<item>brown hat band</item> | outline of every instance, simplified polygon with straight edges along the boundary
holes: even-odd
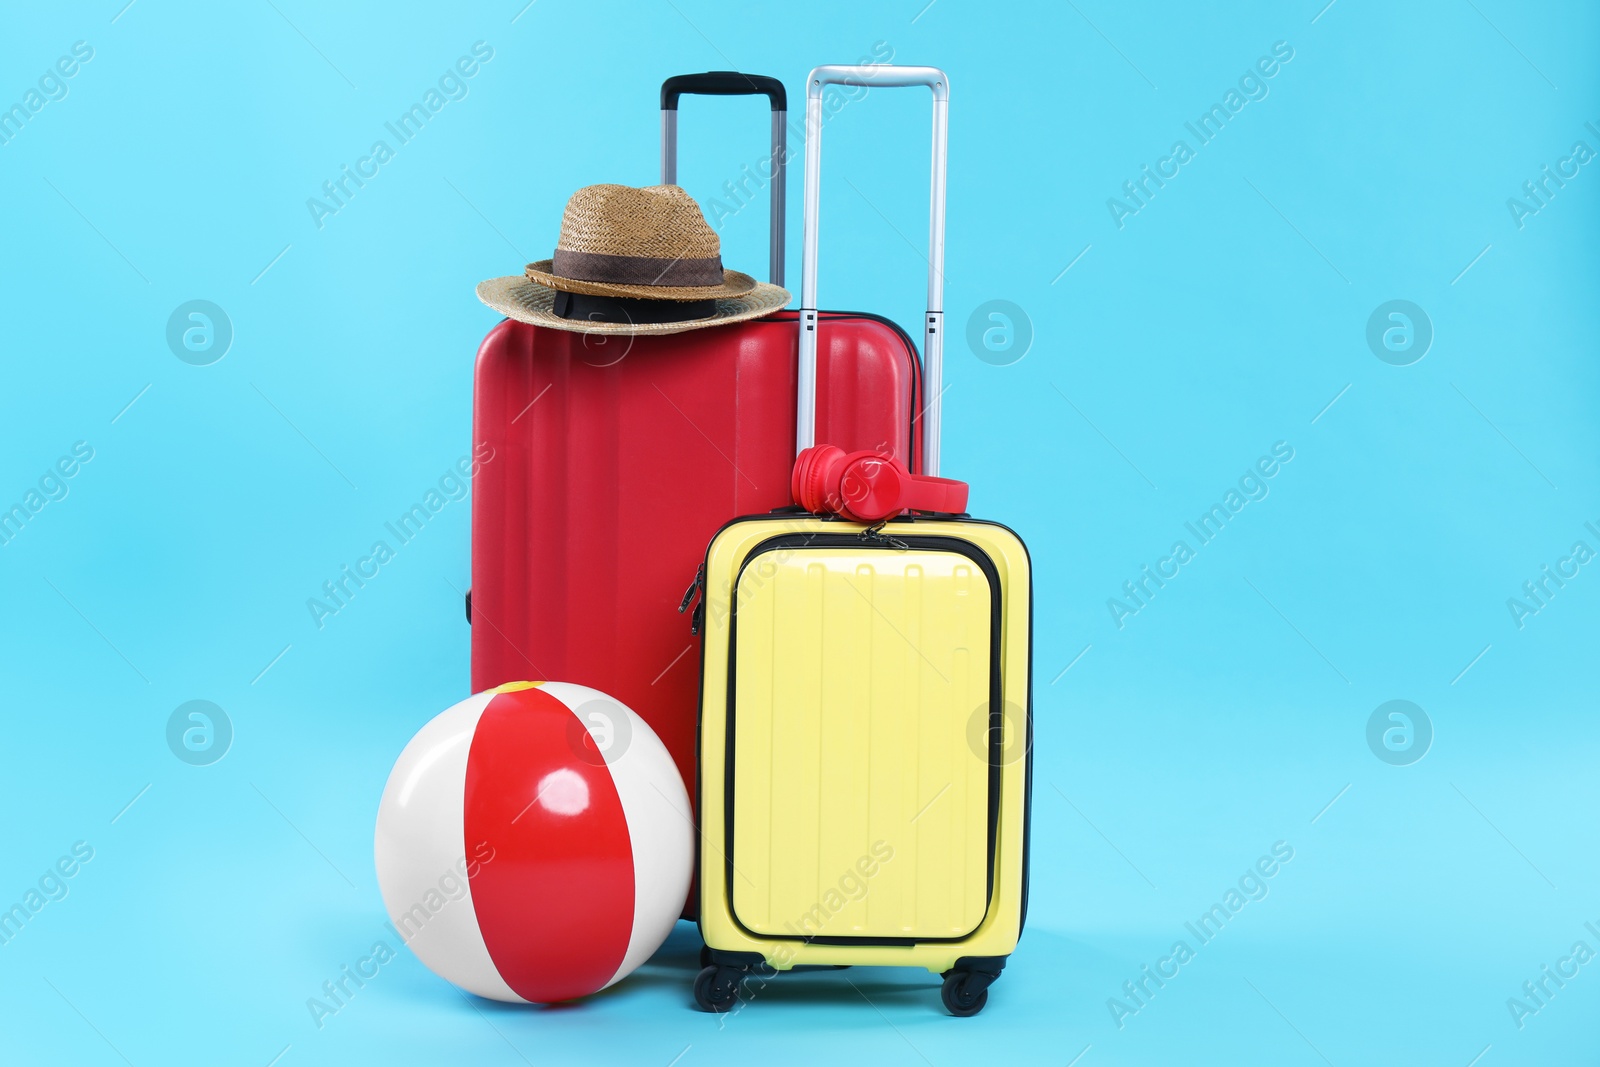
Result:
[[[637,325],[680,322],[713,318],[717,312],[717,299],[682,301],[608,297],[555,291],[552,309],[553,314],[564,319],[601,323],[621,323]]]
[[[624,256],[557,249],[552,256],[551,273],[560,277],[592,282],[633,285],[680,286],[718,286],[724,283],[724,274],[720,256],[696,259]]]

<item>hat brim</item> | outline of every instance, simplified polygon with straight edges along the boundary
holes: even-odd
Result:
[[[513,320],[576,333],[619,335],[667,335],[730,324],[760,317],[782,309],[791,301],[791,294],[781,287],[751,280],[752,288],[742,295],[716,298],[716,313],[706,317],[682,321],[644,324],[600,322],[562,318],[553,312],[556,289],[524,276],[507,276],[483,281],[477,286],[476,293],[481,302]]]
[[[714,286],[667,286],[597,282],[560,276],[552,273],[552,259],[528,264],[525,275],[532,280],[553,289],[579,294],[628,298],[691,301],[739,296],[752,292],[758,284],[754,278],[741,272],[730,270],[723,270],[723,284]]]

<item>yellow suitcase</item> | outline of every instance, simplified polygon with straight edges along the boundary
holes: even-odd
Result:
[[[954,1015],[975,1015],[1019,939],[1026,906],[1030,756],[1031,580],[1027,548],[1009,528],[960,516],[909,516],[873,526],[792,512],[735,520],[713,537],[702,574],[703,650],[698,772],[700,927],[707,946],[694,996],[705,1011],[728,1011],[753,997],[774,972],[807,965],[902,965],[944,974],[943,1002]],[[805,264],[800,323],[814,325],[815,201],[821,88],[827,84],[931,84],[935,95],[934,248],[942,248],[944,76],[933,68],[823,68],[809,78]],[[925,468],[936,472],[941,309],[935,257],[926,340]],[[811,445],[808,371],[816,341],[802,332],[800,447]]]

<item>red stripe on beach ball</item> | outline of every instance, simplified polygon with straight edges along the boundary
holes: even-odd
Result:
[[[486,841],[493,850],[493,861],[481,865],[471,878],[471,895],[483,938],[495,966],[512,990],[529,1001],[548,1003],[589,994],[612,980],[628,948],[635,913],[633,855],[625,813],[609,768],[603,762],[579,758],[571,743],[574,714],[565,704],[538,687],[496,694],[484,710],[470,747],[465,784],[464,835],[469,848]]]

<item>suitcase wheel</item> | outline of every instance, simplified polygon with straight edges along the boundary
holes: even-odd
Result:
[[[993,980],[993,976],[962,970],[945,971],[941,992],[941,998],[946,1009],[955,1017],[970,1017],[980,1012],[986,1006],[988,986]]]
[[[748,971],[742,967],[718,966],[713,964],[702,968],[695,981],[694,995],[697,1006],[703,1011],[717,1013],[727,1013],[737,1001],[740,982]]]

